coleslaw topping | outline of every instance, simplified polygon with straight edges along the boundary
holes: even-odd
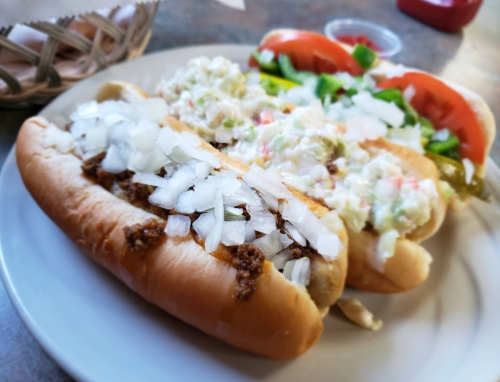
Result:
[[[365,228],[372,228],[380,233],[395,230],[401,237],[429,220],[438,196],[434,183],[430,180],[418,180],[406,173],[399,158],[386,151],[373,156],[358,143],[385,135],[386,129],[369,125],[360,127],[360,121],[354,122],[351,117],[366,117],[366,109],[376,110],[381,101],[372,99],[368,93],[360,93],[352,104],[340,109],[338,105],[347,100],[340,100],[330,105],[325,116],[323,105],[318,99],[310,99],[301,106],[291,105],[284,93],[276,97],[267,95],[263,88],[252,80],[248,84],[238,65],[220,57],[212,59],[201,57],[189,61],[186,67],[179,69],[172,79],[162,81],[157,88],[158,94],[166,100],[170,112],[224,152],[246,164],[254,163],[266,169],[276,169],[283,175],[285,183],[299,191],[322,201],[330,208],[335,208],[351,230],[358,232]],[[387,119],[402,124],[400,111],[383,104],[388,110],[383,113]],[[358,87],[371,86],[369,76],[361,83],[345,74],[345,82]],[[347,132],[339,125],[328,121],[328,117],[347,122]]]

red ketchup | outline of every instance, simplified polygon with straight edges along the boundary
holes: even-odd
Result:
[[[340,42],[353,46],[358,45],[356,44],[361,44],[375,51],[380,52],[381,50],[379,46],[368,38],[367,36],[363,35],[341,35],[339,36],[335,36],[335,39]]]
[[[475,16],[483,0],[396,0],[397,4],[400,10],[425,23],[437,29],[447,32],[456,32],[471,21]]]

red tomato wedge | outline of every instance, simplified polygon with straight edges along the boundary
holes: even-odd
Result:
[[[377,86],[384,89],[391,88],[396,88],[403,92],[411,84],[415,89],[415,94],[410,102],[420,115],[430,120],[436,129],[448,128],[451,131],[458,137],[461,143],[460,150],[462,156],[469,159],[474,162],[480,164],[484,163],[485,149],[485,145],[483,132],[479,122],[474,112],[464,98],[455,90],[450,87],[440,80],[428,74],[419,72],[409,72],[400,77],[395,77],[380,82]]]
[[[285,54],[289,56],[296,70],[312,71],[318,74],[324,73],[348,72],[352,75],[359,75],[363,74],[363,70],[352,56],[340,45],[330,40],[323,35],[311,31],[288,30],[274,34],[266,39],[258,49],[260,51],[267,49],[273,51],[276,58],[280,54]],[[254,67],[259,67],[253,56],[249,60],[249,66]]]

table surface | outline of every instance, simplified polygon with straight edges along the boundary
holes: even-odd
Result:
[[[292,27],[322,31],[325,24],[333,18],[352,17],[367,19],[387,26],[399,35],[403,42],[403,50],[392,60],[437,74],[463,85],[482,95],[491,107],[496,121],[500,120],[500,0],[486,0],[474,21],[460,32],[453,34],[442,33],[416,21],[397,10],[393,0],[327,1],[247,0],[247,10],[243,12],[227,8],[213,1],[186,0],[182,1],[169,1],[161,3],[153,26],[151,39],[147,52],[188,45],[222,43],[258,43],[263,34],[270,29],[280,27]],[[0,282],[0,381],[20,382],[43,381],[59,382],[72,380],[40,347],[19,318]],[[26,110],[0,110],[0,165],[2,165],[15,140],[19,127],[24,119],[37,113],[39,107]],[[500,164],[500,138],[495,141],[491,156],[496,163]]]

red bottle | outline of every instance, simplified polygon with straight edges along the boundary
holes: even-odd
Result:
[[[483,0],[395,0],[400,10],[421,21],[437,29],[447,32],[456,32],[471,21],[475,16]]]

